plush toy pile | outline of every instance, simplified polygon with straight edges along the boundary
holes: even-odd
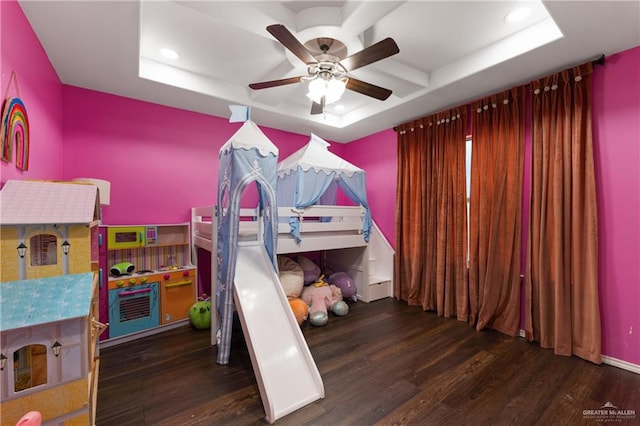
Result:
[[[328,311],[340,316],[348,315],[349,307],[345,300],[357,301],[355,283],[345,272],[335,272],[326,276],[321,274],[320,268],[310,259],[304,256],[298,256],[295,261],[289,257],[278,256],[278,265],[280,272],[280,280],[294,315],[300,326],[307,318],[313,326],[323,326],[327,324],[329,319]]]

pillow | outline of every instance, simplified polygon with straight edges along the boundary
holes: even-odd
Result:
[[[316,282],[320,276],[320,268],[311,260],[307,257],[303,256],[298,256],[297,259],[298,264],[300,265],[304,273],[304,285],[308,285]]]
[[[278,256],[278,265],[280,282],[287,297],[299,297],[303,286],[304,273],[300,265],[293,260],[285,256]]]

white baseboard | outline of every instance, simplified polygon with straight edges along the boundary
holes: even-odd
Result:
[[[105,340],[99,342],[99,348],[106,348],[139,339],[145,337],[153,335],[176,328],[190,324],[190,319],[183,319],[172,323],[156,327],[138,332],[125,335]]]
[[[619,368],[638,374],[640,374],[640,365],[635,364],[608,356],[602,355],[601,357],[604,364],[610,365]]]
[[[609,365],[638,374],[640,374],[640,365],[635,364],[604,355],[601,356],[603,363]],[[525,338],[525,331],[520,328],[519,335],[520,337]]]

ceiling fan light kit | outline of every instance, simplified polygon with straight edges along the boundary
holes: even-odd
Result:
[[[344,45],[338,41],[330,38],[320,38],[316,40],[321,52],[314,54],[293,35],[284,25],[276,24],[267,27],[267,31],[272,35],[287,49],[307,65],[307,76],[293,77],[277,80],[249,84],[250,88],[256,90],[309,81],[307,97],[313,102],[310,114],[319,114],[324,112],[325,105],[331,104],[339,100],[346,89],[380,100],[386,100],[391,94],[390,90],[350,77],[348,72],[394,55],[399,52],[399,48],[393,39],[387,38],[345,58],[341,58],[330,53],[330,49],[335,45],[340,51],[344,50]]]
[[[341,79],[337,79],[330,75],[328,78],[320,77],[310,80],[308,88],[309,90],[306,96],[315,103],[321,103],[323,96],[325,105],[328,105],[338,101],[343,94],[346,88],[346,78]]]

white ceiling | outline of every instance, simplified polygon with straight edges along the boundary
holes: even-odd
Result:
[[[70,85],[227,118],[230,104],[251,105],[252,119],[259,125],[305,134],[313,132],[328,140],[348,142],[422,116],[517,85],[560,69],[640,45],[640,1],[544,1],[466,1],[98,1],[21,1],[21,6],[63,83]],[[348,56],[389,36],[399,45],[400,53],[352,72],[353,77],[394,91],[389,99],[381,101],[349,91],[323,115],[311,115],[304,83],[253,91],[247,84],[307,74],[305,65],[265,31],[268,24],[284,24],[302,44],[317,37],[331,37],[346,44]],[[504,15],[524,3],[533,10],[527,19],[517,24],[505,24]],[[181,53],[178,61],[165,60],[158,51],[167,46]],[[339,112],[334,107],[340,103],[345,109]]]

